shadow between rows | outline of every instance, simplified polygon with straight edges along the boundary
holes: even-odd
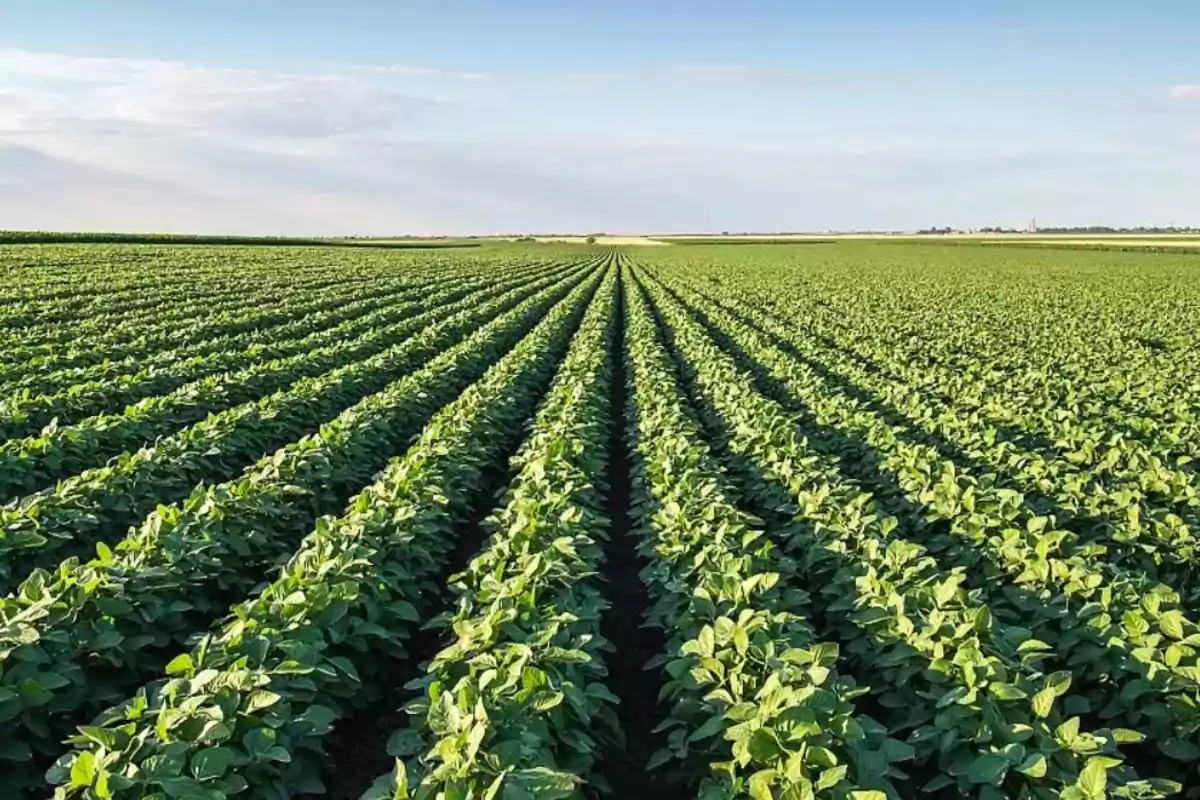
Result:
[[[825,334],[819,333],[809,327],[805,333],[827,349],[842,353],[866,371],[880,374],[902,385],[920,397],[930,397],[940,402],[956,414],[962,404],[948,394],[928,386],[915,386],[894,369],[875,360]],[[998,439],[1047,459],[1068,460],[1066,455],[1052,437],[1002,422],[988,421],[998,435]],[[1105,418],[1104,424],[1123,437],[1152,448],[1158,446],[1131,424]],[[763,305],[772,310],[767,312],[778,326],[795,323],[779,310],[778,303],[772,298],[762,298]],[[697,290],[697,294],[731,314],[745,318],[743,313],[716,296]],[[1191,456],[1190,451],[1169,449],[1162,454],[1165,461],[1173,461],[1181,456]],[[1200,475],[1195,464],[1189,463],[1175,467],[1191,476]],[[1125,403],[1105,392],[1104,403]],[[953,370],[952,366],[938,361],[937,367]],[[758,329],[765,331],[753,320],[747,321]],[[1145,413],[1135,408],[1124,413]],[[826,302],[818,300],[818,304],[832,308]],[[1182,505],[1177,510],[1186,510]]]
[[[1189,565],[1156,564],[1135,546],[1124,544],[1113,539],[1115,524],[1103,517],[1064,507],[1058,499],[1025,484],[1011,474],[981,461],[939,434],[921,429],[892,405],[802,353],[798,347],[770,331],[742,311],[719,300],[709,301],[753,330],[791,358],[809,368],[834,390],[855,400],[860,407],[876,416],[903,438],[932,448],[938,456],[979,476],[990,475],[996,479],[995,486],[1021,493],[1025,514],[1052,517],[1057,528],[1074,529],[1084,543],[1098,542],[1135,567],[1108,566],[1115,572],[1133,572],[1150,580],[1166,582],[1181,592],[1191,608],[1200,604],[1200,595],[1192,590],[1193,570]],[[903,493],[895,481],[881,483],[883,456],[866,442],[818,424],[810,410],[718,326],[696,305],[685,300],[673,289],[664,285],[663,290],[670,293],[693,314],[711,336],[745,368],[752,373],[761,390],[791,412],[803,415],[817,435],[830,443],[822,447],[829,454],[844,460],[847,452],[858,454],[867,467],[852,474],[856,479],[878,485],[888,494]]]
[[[663,736],[651,732],[664,717],[657,694],[664,681],[661,669],[645,671],[645,664],[667,647],[662,629],[645,626],[645,612],[652,604],[640,573],[643,564],[637,552],[636,530],[630,512],[632,488],[627,440],[629,389],[624,353],[626,318],[624,293],[625,267],[618,274],[617,326],[611,353],[609,460],[607,474],[606,513],[610,521],[603,571],[609,608],[601,618],[602,634],[616,649],[605,656],[612,690],[621,701],[616,709],[625,740],[624,747],[614,745],[606,749],[602,769],[613,790],[612,797],[639,800],[683,800],[688,796],[682,785],[668,781],[663,770],[648,771],[646,767],[653,753],[666,742]]]
[[[402,659],[383,659],[374,675],[379,681],[379,698],[377,703],[339,721],[330,735],[327,744],[329,757],[325,776],[329,800],[358,800],[378,777],[394,770],[395,759],[387,753],[387,742],[393,732],[407,726],[409,717],[403,706],[421,695],[406,686],[410,681],[424,677],[426,665],[443,649],[452,643],[452,631],[421,626],[415,629],[405,645],[407,655]],[[453,609],[454,597],[448,588],[449,578],[465,569],[487,540],[488,533],[484,522],[493,511],[510,478],[507,466],[524,437],[518,436],[508,444],[504,457],[485,469],[481,490],[477,492],[468,520],[459,529],[449,559],[433,582],[441,589],[420,611],[426,620]]]
[[[801,431],[817,452],[837,458],[839,472],[872,491],[882,512],[897,517],[903,538],[923,545],[924,532],[949,532],[949,525],[943,521],[929,522],[925,508],[907,499],[882,468],[882,459],[869,444],[837,433],[827,437],[825,442],[816,441],[831,429],[820,427],[806,407],[794,399],[780,404],[797,416]],[[720,414],[699,414],[704,402],[697,393],[693,374],[667,335],[678,375],[684,377],[693,407],[710,440],[716,443],[741,493],[741,504],[766,522],[767,531],[786,552],[787,528],[806,529],[806,521],[779,511],[780,504],[767,501],[761,494],[749,491],[746,486],[768,486],[785,498],[789,488],[734,451],[730,444],[734,434]],[[1020,610],[1048,610],[1043,600],[1027,589],[1007,582],[1007,576],[999,571],[994,575],[979,571],[989,565],[965,543],[963,547],[937,552],[925,549],[941,573],[965,566],[970,588],[981,589],[986,599],[994,591],[998,580],[1005,583],[1000,589],[1013,603],[1018,614],[997,614],[998,618],[1011,625],[1021,626]],[[1149,741],[1121,746],[1127,760],[1141,776],[1153,775],[1164,760]],[[845,644],[843,629],[828,616],[820,603],[812,604],[810,617],[815,628]],[[879,705],[873,693],[854,701],[859,712],[878,720],[888,719],[894,713]],[[706,317],[702,323],[711,336],[739,363],[744,364],[750,359],[723,334],[715,333]],[[909,770],[912,789],[938,775],[934,765],[928,764]],[[1096,730],[1113,725],[1093,712],[1079,715],[1087,730]],[[855,660],[856,667],[867,680],[880,677],[870,664]],[[1091,688],[1112,692],[1094,679],[1083,684],[1083,692]],[[771,381],[759,367],[750,369],[757,384],[760,379]],[[848,462],[843,454],[853,448],[860,457],[857,463]],[[652,304],[660,330],[671,330]],[[1125,656],[1119,649],[1108,647],[1109,654]],[[759,385],[760,391],[770,397],[772,390]],[[1059,616],[1069,613],[1065,608],[1054,609]],[[969,566],[954,555],[969,557]],[[701,314],[691,309],[699,320]]]
[[[803,522],[779,511],[780,503],[767,502],[759,492],[750,491],[751,486],[769,486],[785,495],[787,490],[756,467],[750,460],[736,453],[730,445],[735,434],[723,417],[703,398],[696,379],[695,371],[677,347],[671,326],[663,316],[656,298],[647,292],[648,303],[661,342],[670,356],[673,374],[684,390],[690,414],[699,425],[721,467],[725,481],[736,493],[736,503],[740,509],[761,519],[769,539],[789,558],[794,556],[785,531],[803,528]],[[834,623],[834,617],[826,612],[824,603],[811,602],[805,609],[804,617],[820,640],[845,644],[844,628]],[[894,781],[901,797],[930,797],[917,789],[938,775],[935,765],[927,763],[917,766],[904,763],[903,768],[908,777]],[[882,722],[894,714],[881,704],[874,691],[853,700],[855,715]],[[855,669],[852,674],[840,670],[842,678],[878,677],[870,665],[851,658]],[[811,598],[818,600],[810,585],[793,586],[802,590]],[[844,665],[848,660],[843,647],[838,659]]]

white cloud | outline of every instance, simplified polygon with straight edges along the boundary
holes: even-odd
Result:
[[[524,83],[461,72],[400,65],[330,67],[319,74],[289,74],[150,60],[81,57],[0,49],[0,227],[309,234],[792,229],[1018,224],[1034,215],[1051,222],[1132,222],[1177,219],[1200,204],[1200,153],[1089,128],[1007,113],[936,119],[884,110],[868,118],[782,116],[776,104],[749,114],[721,114],[708,107],[681,122],[670,104],[681,81],[729,85],[800,80],[800,76],[762,66],[696,64],[653,68],[607,93],[589,88],[556,89],[543,76]],[[658,113],[639,117],[639,104]]]
[[[741,89],[751,86],[779,86],[800,84],[805,77],[796,71],[767,65],[737,63],[703,62],[690,62],[651,66],[638,70],[612,70],[574,71],[552,75],[551,80],[581,89],[605,86],[623,85],[627,86],[648,85],[668,87],[681,82],[709,88]]]
[[[276,139],[316,139],[368,131],[381,135],[410,126],[417,115],[449,102],[441,98],[344,75],[293,75],[208,67],[164,61],[77,57],[0,49],[0,97],[21,106],[12,112],[0,104],[0,124],[17,133],[96,126],[139,125],[154,129],[175,131],[186,130],[220,137],[258,141]]]
[[[1187,99],[1200,98],[1200,84],[1180,84],[1172,86],[1168,90],[1168,95],[1175,99]]]
[[[385,64],[381,65],[367,64],[333,64],[330,68],[340,72],[354,72],[380,74],[415,77],[440,81],[470,83],[481,83],[493,80],[493,76],[487,73],[475,72],[458,72],[426,67],[421,67],[404,64]]]
[[[802,77],[794,71],[770,66],[745,64],[705,63],[688,63],[668,66],[664,70],[667,75],[708,86],[717,85],[730,85],[737,86],[798,83]]]

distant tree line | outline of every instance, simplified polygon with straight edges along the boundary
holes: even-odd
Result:
[[[1093,225],[1092,226],[1058,227],[1037,227],[1034,231],[1000,226],[986,226],[977,229],[973,232],[988,234],[1082,234],[1101,235],[1134,234],[1163,235],[1200,233],[1200,228],[1191,227],[1169,226],[1163,227],[1157,226],[1118,227]],[[916,231],[919,235],[943,235],[970,232],[952,228],[936,226]]]
[[[111,232],[5,231],[0,229],[0,245],[7,244],[126,244],[275,246],[346,247],[389,249],[436,249],[474,247],[478,244],[439,239],[432,241],[416,239],[409,241],[382,240],[378,241],[353,237],[331,238],[314,238],[259,236],[117,233]]]
[[[1192,227],[1169,226],[1165,227],[1156,226],[1150,227],[1142,227],[1079,226],[1081,227],[1041,227],[1037,228],[1037,233],[1063,234],[1183,234],[1200,233],[1200,228]]]
[[[225,235],[202,235],[104,232],[13,231],[0,231],[0,243],[23,243],[34,244],[57,243],[136,243],[187,244],[264,244],[268,245],[291,244],[307,245],[332,243],[340,240],[312,238],[263,236],[249,237]]]

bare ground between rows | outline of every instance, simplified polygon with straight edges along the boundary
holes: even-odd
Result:
[[[605,659],[609,670],[608,688],[621,700],[617,712],[626,741],[624,749],[614,746],[606,750],[601,770],[613,789],[613,798],[675,800],[689,796],[683,786],[668,782],[664,772],[645,769],[653,753],[666,742],[652,730],[665,716],[658,702],[658,692],[664,680],[661,670],[645,671],[645,664],[666,647],[661,630],[643,627],[645,613],[651,602],[639,573],[643,565],[637,555],[635,536],[630,516],[631,482],[626,434],[628,391],[623,353],[625,333],[625,312],[623,290],[618,286],[617,330],[613,350],[613,371],[610,391],[612,422],[610,430],[606,509],[610,524],[603,574],[606,580],[605,593],[611,605],[602,618],[602,633],[616,649]],[[627,279],[623,268],[620,280]]]
[[[884,466],[883,455],[865,441],[831,427],[823,427],[823,435],[834,442],[827,452],[839,455],[839,472],[872,492],[880,506],[901,521],[909,540],[922,544],[924,537],[911,527],[913,523],[926,526],[926,510],[905,497],[903,490]],[[792,395],[785,386],[766,373],[764,366],[744,350],[704,313],[672,292],[719,347],[748,372],[760,392],[809,424],[818,425],[809,408]],[[853,396],[893,426],[912,432],[912,425],[897,418],[886,406],[866,396],[858,387],[823,370],[825,365],[807,359],[746,315],[730,311],[790,355],[811,366],[834,385]],[[1120,747],[1125,761],[1142,777],[1166,777],[1183,782],[1187,791],[1197,779],[1170,767],[1163,769],[1164,759],[1156,753],[1152,742],[1126,743]],[[773,484],[774,479],[735,458],[729,447],[732,431],[715,427],[704,415],[696,414],[711,441],[715,444],[736,485]],[[896,786],[905,797],[939,774],[935,763],[900,765],[911,777]],[[767,527],[786,527],[796,520],[756,501],[744,491],[739,504],[767,522]],[[841,628],[826,616],[820,603],[813,604],[811,620],[816,631],[844,645]],[[979,464],[944,440],[930,434],[934,447],[944,456],[978,469]],[[878,720],[889,716],[872,693],[855,700],[858,712]],[[1086,730],[1110,729],[1116,723],[1092,712],[1079,715]],[[946,574],[960,566],[944,551],[926,551]],[[967,568],[970,585],[979,588],[991,579],[976,568]],[[1041,603],[1037,596],[1016,586],[1012,589],[1029,604]],[[856,676],[884,681],[859,663]],[[680,370],[695,409],[695,387]],[[652,309],[661,330],[667,331],[666,324],[653,304]],[[671,347],[677,368],[682,367],[682,356]],[[945,527],[944,522],[930,524],[928,534]],[[1085,689],[1096,685],[1089,681],[1082,684]],[[848,453],[857,453],[859,458],[847,458]]]
[[[381,698],[376,704],[340,721],[330,735],[327,745],[329,757],[324,778],[329,800],[358,800],[378,777],[393,770],[396,760],[385,751],[391,733],[407,724],[408,716],[403,709],[404,705],[415,698],[414,690],[405,689],[405,683],[425,676],[424,667],[438,652],[451,643],[446,631],[418,628],[406,643],[407,657],[403,660],[389,660],[379,674]],[[454,600],[446,589],[449,577],[465,569],[473,556],[479,552],[487,537],[484,521],[495,508],[497,494],[505,487],[510,476],[507,467],[519,444],[519,436],[505,455],[485,472],[484,488],[477,493],[470,516],[456,538],[454,550],[435,584],[444,588],[440,596],[431,598],[424,612],[429,619],[450,609]]]

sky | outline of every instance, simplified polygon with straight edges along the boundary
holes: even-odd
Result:
[[[0,228],[321,235],[862,230],[1041,225],[1200,225],[1200,4],[1193,0],[1129,2],[876,2],[661,0],[504,0],[289,0],[5,0],[0,5]]]

